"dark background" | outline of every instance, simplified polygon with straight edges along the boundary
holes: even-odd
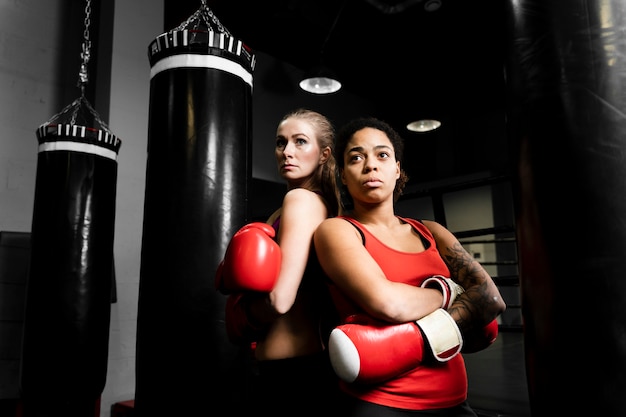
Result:
[[[490,177],[508,173],[510,167],[505,128],[505,83],[504,60],[506,20],[504,2],[470,2],[458,0],[282,0],[267,2],[252,0],[206,0],[207,6],[226,29],[256,52],[263,52],[306,72],[322,62],[336,72],[343,85],[343,89],[375,104],[375,115],[391,123],[406,140],[404,167],[413,183],[435,181],[480,173]],[[165,2],[165,30],[175,29],[203,5],[197,0]],[[440,129],[427,133],[417,133],[406,130],[407,123],[421,118],[435,118],[442,122]],[[278,76],[272,84],[262,87],[277,90],[286,88]],[[440,8],[429,11],[438,4]]]

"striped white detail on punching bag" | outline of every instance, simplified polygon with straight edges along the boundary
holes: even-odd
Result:
[[[163,71],[180,68],[211,68],[221,70],[237,76],[252,87],[253,77],[251,73],[247,71],[240,65],[228,59],[211,55],[182,54],[166,57],[157,62],[151,67],[150,76],[151,79],[159,73]]]
[[[38,152],[63,151],[72,151],[97,155],[105,157],[113,160],[117,160],[117,153],[103,148],[99,146],[90,144],[67,141],[58,141],[56,142],[44,142],[38,146]]]
[[[38,152],[67,151],[72,151],[97,155],[116,161],[121,144],[121,140],[116,136],[109,132],[79,125],[65,124],[52,124],[48,122],[39,126],[36,133],[39,141]]]

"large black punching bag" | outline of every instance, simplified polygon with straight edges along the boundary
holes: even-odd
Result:
[[[31,256],[25,308],[21,364],[20,385],[25,417],[45,416],[92,417],[100,414],[100,397],[106,382],[113,267],[113,253],[117,172],[117,155],[122,141],[107,131],[73,124],[46,123],[36,131],[39,144],[34,207],[31,236]]]
[[[626,278],[626,128],[626,3],[618,0],[558,1],[522,0],[509,2],[510,34],[508,71],[510,136],[517,154],[518,168],[516,199],[526,363],[531,413],[535,417],[553,415],[626,416]]]
[[[204,10],[200,16],[194,15],[187,24],[157,37],[149,47],[151,70],[148,148],[137,331],[135,410],[139,416],[170,415],[188,416],[215,415],[221,410],[229,416],[243,405],[241,386],[242,373],[232,367],[242,367],[238,351],[228,342],[223,322],[225,297],[216,291],[214,282],[215,272],[232,234],[246,222],[248,186],[251,180],[252,78],[255,57],[246,46],[227,32],[192,24],[194,19],[207,18]]]

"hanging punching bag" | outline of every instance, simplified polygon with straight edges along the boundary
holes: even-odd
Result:
[[[254,57],[244,44],[227,33],[214,30],[178,28],[157,37],[149,47],[151,70],[147,165],[137,331],[135,411],[141,416],[166,415],[206,415],[228,403],[232,414],[242,405],[241,374],[232,366],[241,366],[237,351],[227,341],[223,323],[224,297],[214,289],[215,272],[232,234],[247,221],[247,188],[251,179],[252,76]]]
[[[117,155],[122,141],[105,131],[77,125],[45,123],[36,131],[39,144],[34,206],[31,236],[31,257],[25,308],[21,365],[20,385],[25,417],[57,415],[83,417],[99,415],[99,398],[105,385],[107,370],[112,276],[117,168]]]
[[[511,31],[508,68],[510,137],[518,158],[517,220],[527,376],[532,416],[575,415],[626,416],[626,403],[623,397],[626,387],[626,253],[626,64],[626,5],[619,0],[560,1],[522,0],[509,3],[509,27]]]

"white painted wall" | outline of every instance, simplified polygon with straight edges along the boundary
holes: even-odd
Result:
[[[159,0],[135,0],[131,1],[116,1],[115,5],[109,117],[109,129],[123,140],[118,159],[117,205],[114,252],[116,269],[117,303],[112,303],[107,381],[102,395],[101,416],[109,416],[111,405],[117,402],[133,399],[135,386],[135,361],[137,305],[139,281],[147,148],[147,142],[150,78],[150,67],[147,53],[149,44],[163,31],[163,2]]]
[[[37,127],[62,109],[56,107],[55,96],[60,87],[58,69],[60,41],[57,29],[62,17],[60,7],[52,7],[60,1],[50,0],[50,7],[36,7],[40,4],[36,0],[17,2],[9,0],[0,0],[0,219],[0,230],[23,231],[30,231],[32,218],[37,158],[37,141],[35,133]]]

